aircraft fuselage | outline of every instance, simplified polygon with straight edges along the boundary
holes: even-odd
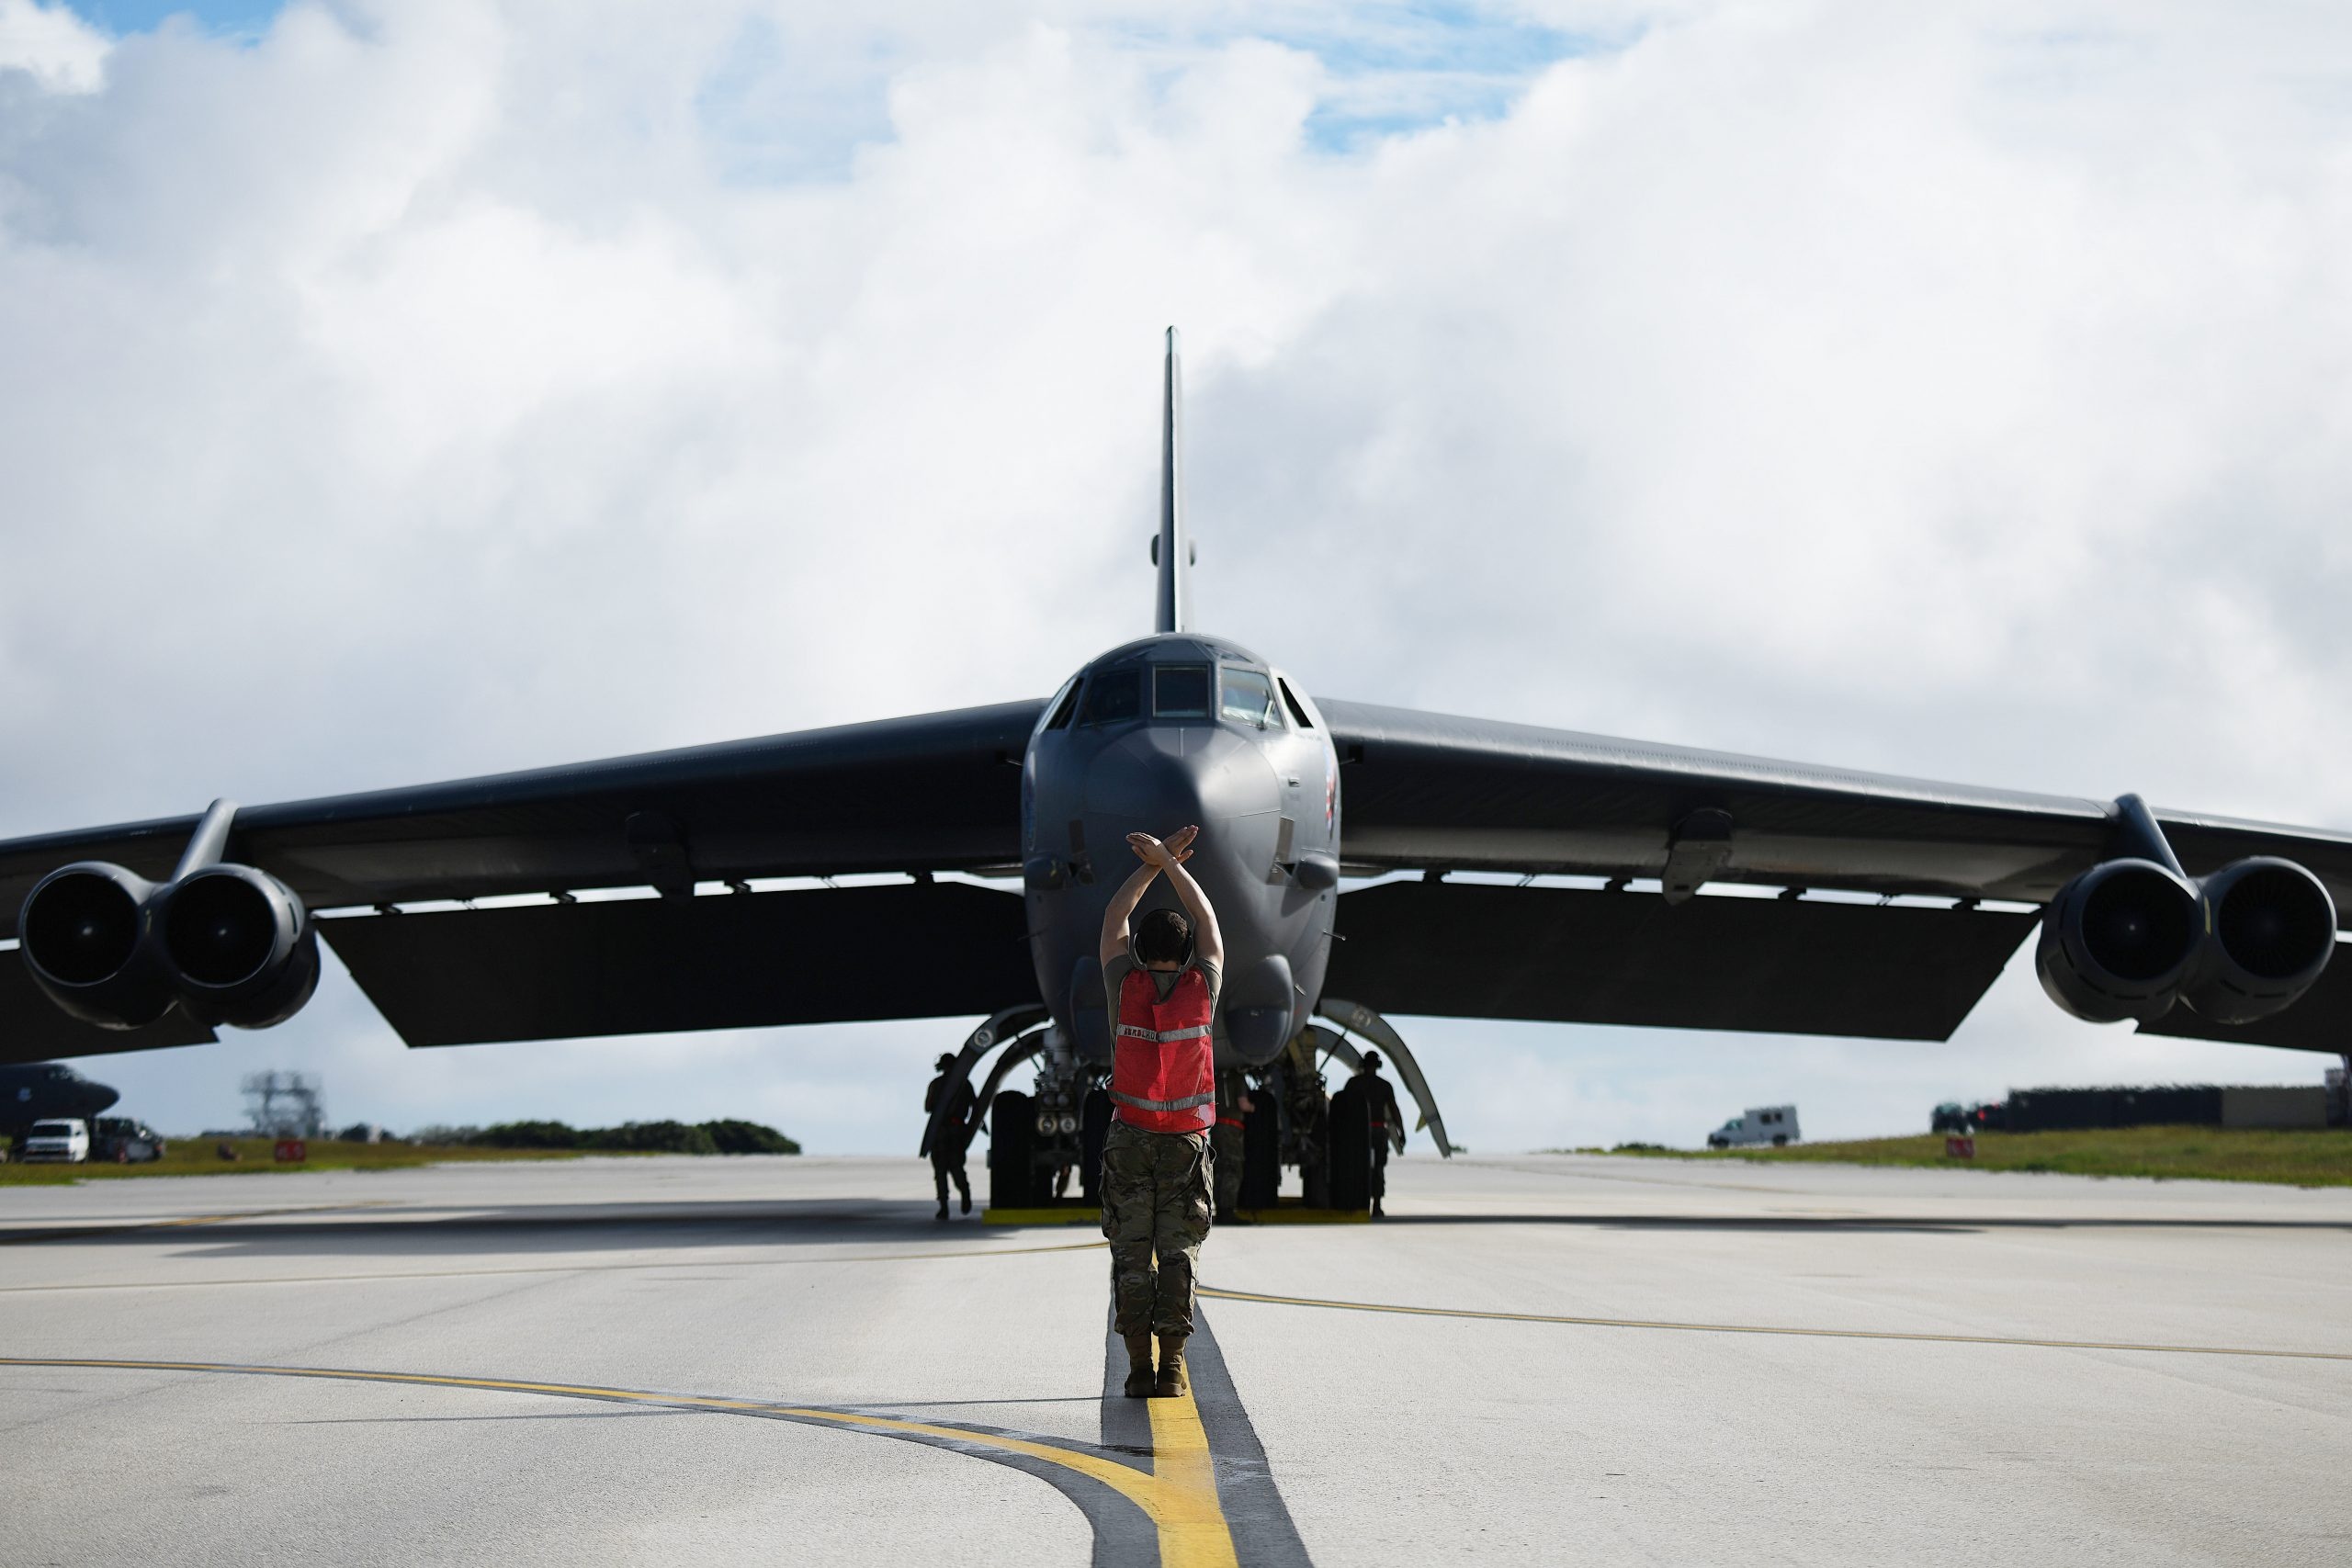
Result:
[[[55,1118],[88,1119],[101,1114],[119,1100],[119,1091],[108,1086],[89,1080],[63,1063],[46,1062],[0,1066],[0,1142],[22,1135],[35,1121]]]
[[[1219,1066],[1269,1062],[1308,1017],[1320,994],[1331,941],[1340,832],[1338,758],[1326,726],[1298,688],[1254,655],[1222,638],[1172,632],[1107,651],[1069,681],[1047,705],[1023,757],[1023,835],[1026,916],[1041,998],[1082,1058],[1102,1066],[1111,1061],[1111,1041],[1098,949],[1106,904],[1137,864],[1125,836],[1138,829],[1162,835],[1195,822],[1203,831],[1189,866],[1215,907],[1227,954],[1216,1037]],[[1178,907],[1164,879],[1148,892],[1142,908]]]

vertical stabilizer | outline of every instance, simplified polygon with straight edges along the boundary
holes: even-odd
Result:
[[[1167,330],[1164,375],[1163,440],[1159,530],[1153,553],[1158,570],[1155,631],[1161,633],[1184,631],[1189,615],[1189,573],[1193,552],[1184,530],[1182,514],[1181,370],[1177,330],[1171,327]]]

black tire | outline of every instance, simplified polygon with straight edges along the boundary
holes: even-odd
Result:
[[[1081,1110],[1081,1158],[1080,1171],[1082,1195],[1088,1202],[1099,1202],[1104,1145],[1113,1117],[1113,1106],[1106,1089],[1098,1087],[1085,1095]]]
[[[1772,1139],[1772,1145],[1776,1147],[1785,1147],[1789,1140],[1786,1134],[1775,1134]]]
[[[1342,1211],[1362,1211],[1369,1209],[1372,1160],[1372,1134],[1368,1098],[1359,1083],[1352,1081],[1330,1099],[1328,1175],[1328,1207]]]
[[[990,1208],[1022,1208],[1034,1206],[1038,1202],[1037,1180],[1033,1160],[1035,1134],[1034,1100],[1030,1095],[1017,1091],[999,1091],[990,1107],[989,1188],[989,1201]]]
[[[1239,1206],[1245,1210],[1273,1209],[1278,1203],[1282,1178],[1280,1114],[1271,1091],[1260,1090],[1252,1096],[1254,1108],[1246,1114],[1244,1129],[1244,1168],[1238,1200]]]

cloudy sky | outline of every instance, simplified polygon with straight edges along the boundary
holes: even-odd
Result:
[[[0,0],[0,836],[610,754],[1046,693],[1083,659],[1148,626],[1159,329],[1185,328],[1199,615],[1330,694],[1964,781],[2352,825],[2352,23],[2334,6],[1459,3],[1433,6],[815,5],[790,0]],[[2318,1079],[2318,1057],[2142,1039],[2058,1015],[2020,961],[1948,1046],[1406,1020],[1459,1138],[1480,1150],[1697,1136],[1747,1103],[1795,1100],[1813,1136],[1913,1129],[1933,1101],[2041,1082]],[[214,1047],[89,1063],[153,1121],[180,1130],[234,1121],[240,1074],[272,1065],[318,1071],[336,1115],[390,1122],[755,1114],[828,1151],[910,1151],[926,1066],[967,1021],[406,1053],[338,970],[294,1023]]]

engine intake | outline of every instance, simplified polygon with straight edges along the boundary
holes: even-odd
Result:
[[[2066,1011],[2095,1023],[2157,1017],[2175,1004],[2198,956],[2203,921],[2198,891],[2182,875],[2151,860],[2128,858],[2105,862],[2068,882],[2046,910],[2037,953],[2037,970],[2046,993]]]
[[[147,943],[148,908],[155,886],[121,866],[86,861],[67,865],[43,878],[27,898],[17,921],[21,950],[35,984],[62,1010],[80,1021],[108,1029],[128,1030],[153,1022],[171,1008],[175,995]]]
[[[2203,940],[2195,973],[2180,998],[2204,1017],[2222,1023],[2248,1023],[2280,1010],[2303,995],[2327,965],[2336,944],[2336,909],[2327,889],[2311,872],[2290,861],[2260,856],[2233,863],[2201,881]]]
[[[37,985],[68,1015],[106,1029],[127,1030],[155,1022],[177,1002],[201,1022],[266,1028],[290,1019],[313,995],[321,969],[314,926],[301,899],[277,878],[249,866],[214,863],[188,871],[162,887],[118,865],[90,861],[63,867],[38,883],[21,910],[18,928],[23,956]]]
[[[275,877],[245,865],[216,864],[190,873],[161,892],[155,919],[164,963],[189,1013],[204,1021],[249,1028],[271,1027],[298,1012],[314,992],[320,972],[315,930],[300,899]]]

